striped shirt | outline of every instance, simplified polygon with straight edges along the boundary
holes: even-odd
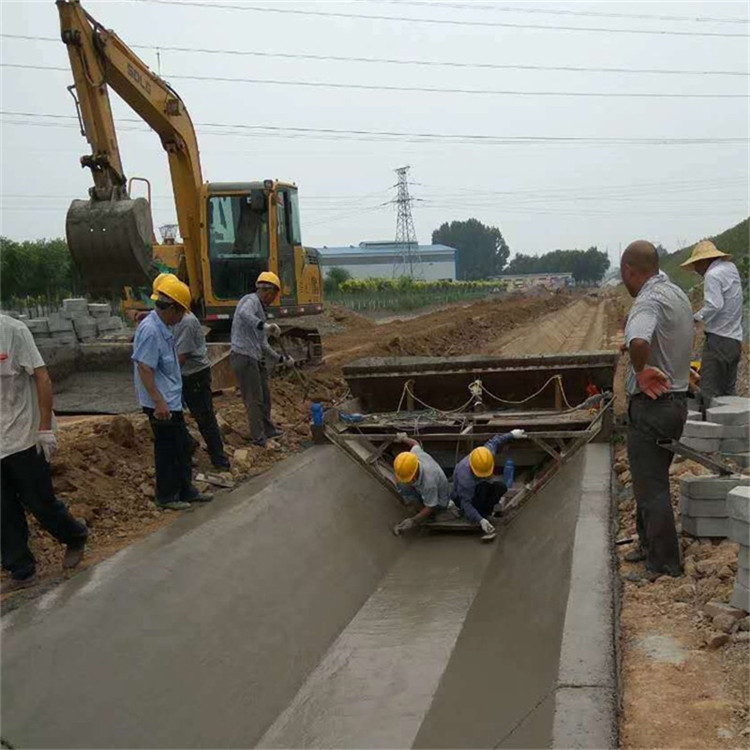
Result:
[[[635,339],[642,339],[650,343],[650,352],[647,364],[657,367],[667,375],[671,383],[671,392],[686,392],[688,388],[690,364],[693,340],[693,315],[689,300],[680,288],[662,276],[654,275],[648,279],[639,292],[628,316],[625,332],[625,339],[628,346]],[[629,362],[626,377],[626,390],[628,395],[634,395],[640,392],[631,362]]]

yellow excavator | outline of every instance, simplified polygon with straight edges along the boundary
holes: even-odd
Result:
[[[81,157],[81,166],[91,169],[94,184],[87,200],[73,200],[67,215],[66,232],[69,249],[91,295],[110,296],[117,291],[127,308],[147,308],[152,278],[162,271],[177,273],[190,287],[194,313],[217,334],[226,333],[239,298],[254,290],[255,280],[262,270],[275,271],[282,283],[280,299],[267,313],[278,320],[286,347],[297,360],[320,361],[321,352],[320,334],[310,317],[323,311],[321,273],[317,252],[302,245],[297,185],[274,180],[203,183],[196,132],[184,102],[171,86],[147,67],[113,31],[105,29],[75,0],[56,0],[61,26],[61,37],[68,51],[74,84],[68,88],[75,100],[82,134],[91,145],[91,153]],[[159,245],[154,238],[149,184],[146,198],[129,196],[136,178],[126,179],[109,98],[110,87],[157,133],[168,158],[181,244],[170,239]]]

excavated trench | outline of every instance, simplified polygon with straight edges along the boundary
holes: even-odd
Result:
[[[603,442],[582,448],[487,546],[470,534],[421,533],[395,538],[390,529],[405,513],[391,493],[333,445],[312,448],[59,586],[2,619],[2,738],[15,747],[385,747],[613,747],[616,742],[616,694],[611,546],[610,446]]]
[[[481,545],[475,536],[428,534],[395,538],[389,528],[404,512],[385,489],[333,446],[314,448],[73,579],[3,619],[2,690],[3,738],[16,747],[544,747],[553,741],[556,699],[565,686],[560,678],[576,545],[592,543],[576,534],[586,493],[596,493],[595,506],[605,515],[609,505],[609,447],[601,444],[586,447],[534,498],[492,545]],[[574,661],[587,658],[588,642],[575,650]]]

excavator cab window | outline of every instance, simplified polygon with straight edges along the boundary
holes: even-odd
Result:
[[[268,214],[265,200],[262,191],[254,191],[250,194],[211,196],[208,203],[208,220],[209,254],[212,287],[215,297],[223,299],[237,299],[253,290],[255,281],[260,272],[267,269],[269,253]]]

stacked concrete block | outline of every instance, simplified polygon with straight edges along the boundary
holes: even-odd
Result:
[[[708,418],[723,425],[722,436],[719,449],[722,454],[744,467],[750,465],[750,399],[742,397],[725,396],[713,399],[711,408],[707,412]]]
[[[84,342],[93,341],[96,337],[98,332],[96,320],[88,315],[84,317],[73,318],[73,323],[76,335],[79,341]]]
[[[37,318],[26,321],[27,326],[36,340],[38,338],[43,338],[47,339],[50,338],[50,332],[48,318]]]
[[[63,300],[62,306],[59,313],[64,317],[71,319],[79,317],[88,317],[88,301],[84,298],[68,298]]]
[[[687,417],[687,421],[703,421],[703,416],[700,411],[688,410]]]
[[[727,498],[727,509],[730,519],[730,538],[739,545],[738,562],[738,571],[731,600],[731,604],[746,611],[750,611],[750,562],[750,486],[741,486],[729,491]]]
[[[688,420],[685,425],[680,442],[689,447],[695,450],[706,453],[718,452],[720,448],[723,426],[720,424],[707,421]]]
[[[121,317],[115,316],[107,317],[97,318],[96,321],[97,328],[99,335],[105,335],[118,332],[124,328]]]
[[[77,338],[74,329],[72,320],[64,317],[59,313],[54,313],[47,318],[50,335],[54,342],[60,345],[73,345],[77,343]]]
[[[686,475],[680,479],[680,507],[683,532],[698,537],[716,537],[723,538],[730,535],[730,523],[727,502],[728,493],[738,487],[750,487],[750,477],[736,475],[719,477],[715,475],[702,476]]]
[[[103,318],[107,318],[111,316],[111,308],[109,304],[103,303],[88,303],[88,314],[97,319]]]

